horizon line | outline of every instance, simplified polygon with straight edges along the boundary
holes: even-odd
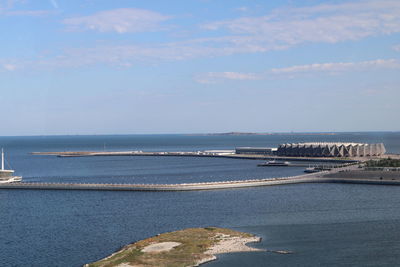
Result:
[[[53,137],[62,136],[120,136],[143,135],[188,135],[195,136],[200,135],[198,136],[213,135],[233,135],[231,136],[238,135],[275,135],[284,134],[289,135],[294,134],[292,135],[299,134],[332,134],[355,133],[395,133],[400,132],[400,130],[369,130],[367,131],[294,131],[260,132],[234,131],[224,132],[216,132],[194,133],[111,133],[89,134],[50,134],[16,135],[0,135],[0,139],[2,137],[50,137],[55,136]]]

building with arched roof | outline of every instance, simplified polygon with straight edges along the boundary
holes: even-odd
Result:
[[[285,156],[308,157],[353,157],[376,156],[384,155],[386,151],[383,143],[372,144],[362,143],[339,143],[323,142],[319,143],[318,142],[314,143],[294,143],[280,144],[276,152],[278,156]]]

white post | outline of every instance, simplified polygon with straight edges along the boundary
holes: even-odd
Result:
[[[1,170],[4,170],[4,152],[2,147],[2,153],[1,154],[2,158],[1,163]]]

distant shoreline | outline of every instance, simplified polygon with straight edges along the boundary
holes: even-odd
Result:
[[[280,136],[285,135],[283,136],[290,135],[335,135],[338,133],[329,132],[323,133],[325,132],[320,133],[310,132],[303,132],[305,133],[297,132],[292,132],[272,133],[267,133],[247,132],[227,132],[225,133],[213,133],[193,134],[184,134],[187,136],[250,136],[259,135],[263,136],[276,135]]]
[[[62,137],[105,137],[128,136],[201,136],[230,135],[234,136],[247,135],[263,135],[270,136],[268,135],[283,136],[300,136],[307,135],[316,136],[320,135],[325,136],[333,135],[350,134],[377,134],[381,133],[388,134],[396,134],[400,133],[400,130],[371,130],[367,131],[348,131],[326,132],[266,132],[262,133],[252,132],[237,132],[215,133],[198,133],[194,132],[190,133],[176,132],[164,132],[156,133],[158,132],[136,133],[79,133],[73,134],[69,133],[49,134],[15,134],[1,135],[0,138],[20,138],[27,137],[42,138],[53,137],[57,138]]]

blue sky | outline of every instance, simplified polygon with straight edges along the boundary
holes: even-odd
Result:
[[[400,131],[398,120],[400,110],[400,0],[362,1],[338,1],[192,0],[188,1],[82,0],[0,0],[0,111],[2,115],[0,135],[103,134],[195,133],[239,131],[270,132],[351,131]]]

